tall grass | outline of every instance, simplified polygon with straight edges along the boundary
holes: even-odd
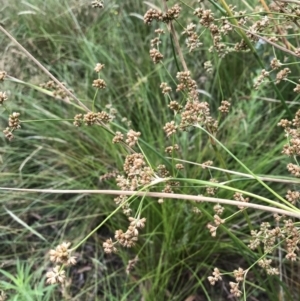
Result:
[[[225,300],[229,297],[234,298],[221,282],[212,287],[207,280],[216,266],[222,271],[224,283],[234,280],[228,272],[241,267],[248,268],[263,254],[262,250],[253,251],[248,248],[251,229],[256,229],[262,222],[272,220],[270,213],[250,209],[237,215],[235,207],[225,206],[227,215],[233,217],[218,229],[216,238],[210,235],[206,225],[213,220],[214,211],[211,204],[165,199],[163,205],[148,196],[143,200],[143,215],[147,220],[146,227],[141,231],[136,246],[130,249],[120,248],[117,254],[105,255],[101,244],[113,235],[116,229],[126,229],[129,221],[120,211],[111,216],[116,207],[111,196],[82,193],[78,194],[25,193],[3,191],[0,212],[1,242],[0,289],[5,291],[9,300],[139,300]],[[210,178],[215,178],[231,187],[274,200],[274,196],[256,180],[233,175],[229,178],[221,171],[205,169],[198,165],[208,160],[214,160],[214,166],[224,168],[217,154],[226,162],[226,170],[245,173],[245,169],[221,147],[215,152],[206,133],[195,128],[178,134],[174,140],[167,140],[162,127],[174,117],[168,108],[169,98],[161,94],[160,84],[167,81],[175,88],[177,67],[175,60],[174,38],[168,33],[163,36],[160,50],[165,56],[164,64],[154,65],[149,56],[150,43],[155,25],[146,26],[142,19],[150,4],[132,0],[122,3],[116,1],[106,2],[103,10],[94,10],[87,1],[5,1],[1,17],[6,29],[56,77],[67,85],[85,105],[91,109],[95,92],[92,83],[96,76],[93,69],[98,61],[106,65],[101,75],[108,86],[96,95],[95,107],[98,112],[110,105],[117,110],[116,120],[110,126],[113,131],[133,129],[142,133],[139,144],[153,167],[163,163],[172,170],[178,161],[169,159],[163,149],[174,142],[180,145],[179,159],[189,161],[179,175],[182,180],[178,193],[198,195],[204,191]],[[1,136],[1,166],[0,187],[75,190],[117,189],[114,178],[100,180],[107,172],[122,171],[125,157],[128,153],[122,145],[112,144],[112,134],[100,126],[76,128],[73,124],[74,115],[83,112],[77,105],[51,97],[44,91],[38,91],[37,85],[48,80],[47,76],[38,68],[4,35],[0,35],[1,66],[9,75],[24,81],[21,85],[11,78],[1,83],[1,90],[9,91],[9,101],[1,109],[1,128],[6,128],[8,115],[16,110],[21,113],[22,126],[11,143]],[[208,102],[213,116],[220,121],[217,139],[257,176],[270,179],[266,183],[284,198],[287,188],[297,189],[284,167],[290,160],[281,153],[285,141],[282,129],[277,127],[278,122],[296,111],[298,96],[292,92],[291,83],[286,81],[277,86],[266,85],[258,90],[253,90],[253,85],[262,68],[254,55],[267,65],[275,51],[260,42],[253,45],[257,53],[231,53],[222,58],[207,51],[212,42],[208,30],[202,30],[201,35],[202,46],[195,55],[182,47],[187,66],[192,70],[202,100]],[[280,249],[278,254],[268,256],[282,267],[280,276],[268,276],[255,266],[247,275],[244,296],[261,300],[294,300],[298,290],[296,265],[284,263]],[[79,263],[67,270],[67,281],[63,287],[46,286],[44,274],[50,267],[48,251],[64,241],[70,241],[74,247],[108,217],[107,221],[75,251]],[[231,110],[225,118],[216,111],[222,100],[231,98]],[[182,19],[173,25],[179,34],[191,17],[188,10],[184,10]],[[137,255],[140,260],[128,276],[125,271],[127,263]],[[217,14],[223,14],[222,2],[209,1]],[[213,61],[213,73],[207,74],[202,65],[208,60]],[[217,197],[232,199],[232,192],[220,190]],[[231,1],[243,9],[253,4]],[[132,204],[132,210],[137,211],[140,203],[138,198]],[[273,181],[285,178],[294,184]],[[184,37],[178,34],[179,42],[184,46]],[[296,64],[291,69],[295,75],[299,70]],[[278,53],[278,58],[283,62],[285,54]],[[202,211],[199,215],[194,212],[193,206]],[[282,105],[282,100],[290,100],[285,103],[289,111]],[[177,95],[175,100],[182,101],[183,96]],[[164,187],[161,183],[156,190],[161,191]],[[229,39],[240,41],[235,35]],[[297,37],[292,37],[291,42],[297,42]],[[190,6],[196,5],[196,1],[191,1]]]

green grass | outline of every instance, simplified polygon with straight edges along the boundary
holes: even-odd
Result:
[[[127,229],[128,221],[120,211],[114,215],[75,252],[79,262],[68,271],[71,281],[62,293],[56,286],[45,286],[45,272],[51,265],[46,253],[64,240],[71,241],[73,247],[116,209],[112,196],[80,194],[15,193],[3,191],[0,210],[0,289],[5,290],[10,300],[98,300],[176,300],[186,300],[193,295],[208,300],[226,300],[227,294],[220,283],[213,287],[206,280],[216,266],[222,271],[231,271],[241,266],[246,268],[259,258],[259,254],[248,249],[250,227],[270,218],[270,214],[250,209],[231,218],[229,222],[218,229],[216,238],[212,238],[206,226],[213,218],[212,204],[187,202],[180,200],[167,200],[159,205],[156,199],[145,198],[142,216],[147,218],[146,228],[141,231],[139,241],[134,248],[120,250],[117,255],[110,256],[103,253],[102,243],[114,234],[115,229]],[[111,126],[113,130],[132,128],[142,133],[140,145],[154,168],[159,164],[172,165],[163,150],[173,142],[166,139],[162,127],[173,118],[171,111],[167,109],[168,99],[162,95],[159,85],[163,80],[173,85],[177,70],[173,54],[170,35],[165,35],[160,49],[166,59],[164,65],[154,65],[149,56],[150,41],[154,36],[155,25],[146,26],[141,19],[148,7],[141,2],[132,0],[124,3],[107,2],[104,10],[95,10],[85,1],[32,1],[13,1],[6,1],[1,17],[7,30],[60,80],[66,82],[83,103],[91,108],[95,91],[91,82],[97,77],[93,69],[97,61],[106,64],[102,74],[108,88],[98,93],[95,107],[102,111],[108,103],[118,110],[117,118]],[[66,189],[116,189],[115,180],[100,181],[99,176],[116,169],[122,171],[126,150],[121,146],[111,144],[112,135],[100,127],[75,127],[72,123],[73,116],[81,112],[78,108],[43,94],[29,87],[6,81],[0,85],[11,92],[10,101],[1,110],[0,120],[1,128],[6,128],[8,113],[19,110],[22,120],[42,120],[23,123],[14,141],[8,143],[2,135],[0,149],[1,159],[0,187]],[[217,137],[226,147],[257,175],[288,176],[285,166],[289,161],[281,153],[285,134],[276,124],[287,115],[280,103],[265,102],[262,97],[279,99],[271,86],[256,91],[252,89],[253,79],[260,69],[251,53],[240,54],[232,53],[222,59],[206,52],[212,42],[209,34],[203,32],[203,46],[198,55],[193,56],[183,47],[188,65],[203,91],[203,100],[209,102],[213,117],[218,117],[217,109],[223,99],[232,98],[232,108],[228,116],[220,118],[220,131]],[[2,35],[0,35],[1,66],[12,76],[36,85],[49,79]],[[215,166],[221,167],[205,133],[194,129],[177,135],[174,141],[180,145],[179,158],[198,163],[213,159]],[[247,295],[262,300],[281,300],[277,288],[282,285],[287,300],[293,300],[287,280],[264,275],[256,266],[248,275],[246,286]],[[209,180],[211,176],[226,182],[225,173],[205,170],[196,165],[186,165],[181,177],[200,180]],[[235,177],[234,187],[267,197],[273,198],[258,182]],[[218,147],[229,171],[246,171],[222,149]],[[289,83],[284,83],[277,86],[285,99],[296,102],[298,98],[290,93]],[[187,184],[179,189],[180,193],[199,194],[204,193],[203,187],[191,187]],[[128,261],[136,256],[140,258],[135,268],[129,276],[124,272]],[[284,196],[288,187],[284,184],[268,183],[279,194]],[[202,64],[209,59],[213,60],[214,72],[207,76]],[[233,198],[231,193],[221,190],[217,193],[219,198]],[[294,268],[286,264],[286,273],[292,279]],[[235,207],[226,206],[226,216],[235,213]],[[191,211],[195,205],[203,212],[198,216]],[[268,61],[271,54],[262,50],[264,61]],[[137,211],[140,199],[136,199],[131,207]],[[130,127],[123,120],[124,116],[133,123]],[[234,279],[228,275],[222,278],[228,282]],[[185,96],[177,94],[178,102]],[[294,113],[298,107],[290,106]],[[295,75],[300,70],[295,66]]]

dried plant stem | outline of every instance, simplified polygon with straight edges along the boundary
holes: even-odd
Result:
[[[261,3],[264,8],[272,18],[273,15],[272,15],[270,10],[268,6],[265,1],[266,0],[260,0]],[[289,42],[287,41],[286,37],[282,36],[281,38],[287,49],[290,49],[290,45],[291,46]],[[280,35],[283,35],[283,33],[280,27],[281,26],[277,26],[275,20],[272,20],[275,27]]]
[[[275,178],[262,176],[258,176],[254,177],[253,175],[248,174],[234,171],[217,167],[213,166],[208,166],[204,164],[194,162],[176,158],[168,157],[165,158],[170,159],[180,162],[183,162],[189,164],[200,166],[203,168],[208,169],[216,170],[235,175],[251,179],[255,179],[259,178],[262,181],[270,182],[274,182],[290,184],[300,184],[300,180],[295,179],[283,178]]]
[[[0,187],[0,190],[5,191],[25,192],[30,193],[41,193],[64,194],[94,194],[115,195],[138,196],[171,199],[190,200],[188,201],[205,202],[225,204],[236,206],[241,206],[280,214],[293,217],[300,219],[300,212],[294,212],[286,210],[258,204],[241,202],[227,199],[216,198],[201,196],[178,194],[172,193],[150,192],[125,191],[115,190],[65,190],[43,189],[32,189],[14,188]]]
[[[188,71],[187,65],[184,58],[180,45],[178,39],[174,26],[172,22],[169,22],[168,26],[174,41],[175,47],[182,65],[184,71]],[[168,8],[167,5],[166,0],[164,0],[164,6],[166,12]]]
[[[294,0],[276,0],[279,2],[292,3],[300,5],[300,1]]]
[[[71,92],[54,76],[37,60],[14,38],[8,31],[4,29],[2,25],[0,23],[0,31],[2,31],[11,41],[15,43],[24,54],[30,59],[46,74],[62,89],[72,98],[84,109],[87,111],[91,111]]]
[[[244,31],[251,34],[251,35],[255,36],[260,39],[271,45],[280,50],[298,58],[299,58],[299,54],[298,56],[294,51],[288,49],[273,42],[269,40],[269,39],[257,34],[258,33],[241,28],[240,26],[232,25],[232,26]]]

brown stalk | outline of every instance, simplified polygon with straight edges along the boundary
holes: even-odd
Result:
[[[266,0],[260,0],[261,3],[264,8],[268,13],[272,18],[273,16],[268,6],[265,1]],[[283,42],[288,50],[290,50],[290,46],[291,46],[290,44],[285,37],[281,37]],[[273,20],[274,26],[275,26],[277,30],[280,35],[283,35],[283,33],[280,27],[280,26],[277,25],[275,20]]]
[[[171,20],[168,24],[168,28],[172,35],[174,41],[175,47],[182,65],[183,68],[186,73],[188,70],[187,65],[184,58],[179,42],[174,26]],[[164,0],[164,7],[165,11],[169,10],[166,2],[168,1]]]
[[[209,197],[190,195],[170,193],[152,192],[123,191],[117,190],[64,190],[42,189],[32,189],[14,188],[0,187],[0,190],[34,193],[48,193],[59,194],[63,193],[70,194],[98,194],[115,195],[140,196],[145,197],[145,196],[157,198],[174,199],[194,201],[215,203],[226,204],[236,206],[241,206],[280,214],[293,217],[300,219],[300,213],[272,207],[268,206],[251,203],[236,201],[232,200]]]

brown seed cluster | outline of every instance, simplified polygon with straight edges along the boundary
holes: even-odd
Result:
[[[279,275],[279,271],[278,268],[275,268],[271,266],[272,260],[273,259],[268,259],[264,258],[258,261],[258,265],[263,269],[265,270],[268,275]]]
[[[242,194],[237,192],[235,192],[233,197],[234,199],[234,200],[247,203],[249,202],[249,198],[247,197],[248,198],[244,198]],[[238,206],[238,208],[241,210],[243,210],[247,207],[242,206]]]
[[[127,134],[127,136],[126,143],[131,147],[135,146],[136,142],[137,144],[138,138],[139,138],[141,134],[140,132],[136,132],[131,129]]]
[[[106,82],[102,79],[97,79],[93,81],[93,87],[94,87],[98,89],[105,89],[106,87]]]
[[[103,8],[104,6],[104,5],[103,1],[99,0],[93,0],[91,4],[93,8]]]
[[[230,293],[234,295],[236,297],[240,297],[242,295],[242,291],[239,290],[239,283],[233,282],[229,282],[230,288]]]
[[[282,65],[280,61],[276,58],[273,58],[270,63],[271,68],[274,70],[275,70],[279,69]]]
[[[154,174],[152,169],[146,165],[143,155],[139,153],[134,153],[126,157],[125,162],[123,167],[126,177],[119,175],[116,179],[118,187],[122,190],[128,190],[135,191],[139,186],[143,186],[149,184],[154,178]]]
[[[62,88],[56,83],[52,80],[49,81],[45,83],[40,84],[40,87],[45,88],[43,89],[51,90],[53,94],[54,97],[62,99],[66,99],[68,96],[67,91],[66,93],[66,83],[62,82],[61,83],[65,88],[65,89]],[[72,91],[68,89],[71,93]]]
[[[183,34],[187,35],[187,38],[186,43],[189,50],[191,52],[197,48],[199,48],[202,44],[199,40],[198,35],[195,30],[196,29],[196,25],[194,23],[190,23],[185,29],[182,33]]]
[[[14,130],[21,128],[20,124],[20,120],[19,119],[20,113],[14,112],[10,115],[9,114],[9,119],[8,124],[11,129]]]
[[[298,228],[294,225],[293,221],[289,219],[290,220],[283,220],[284,225],[281,227],[277,226],[272,229],[270,224],[266,222],[262,223],[259,231],[255,230],[252,230],[251,233],[252,238],[249,245],[250,249],[255,249],[262,244],[264,249],[264,253],[272,253],[276,245],[278,238],[285,243],[283,245],[286,252],[286,259],[294,261],[298,258],[297,252],[299,251],[300,237],[300,232]]]
[[[176,112],[180,112],[182,108],[182,104],[181,106],[177,101],[170,101],[169,105],[168,106],[172,111]]]
[[[120,143],[124,141],[124,136],[121,132],[117,131],[115,134],[115,135],[112,141],[114,143]]]
[[[136,265],[138,261],[138,257],[137,255],[134,259],[130,260],[129,261],[126,268],[126,274],[129,275],[130,273]]]
[[[166,124],[163,128],[167,136],[167,137],[171,136],[171,135],[176,133],[177,127],[175,124],[175,121],[173,121],[166,123]]]
[[[162,93],[165,94],[167,94],[172,91],[171,87],[170,86],[169,87],[167,83],[163,82],[162,82],[160,86],[161,90],[162,88]]]
[[[94,71],[98,73],[103,69],[104,69],[105,65],[100,63],[97,63],[94,69]]]
[[[72,243],[67,242],[63,242],[63,243],[57,246],[56,248],[49,251],[50,259],[52,262],[65,265],[75,265],[76,263],[76,257],[72,256],[70,256],[71,252],[71,251],[69,248],[71,244]]]
[[[300,198],[300,192],[298,191],[294,191],[288,190],[286,195],[286,199],[292,204],[295,205],[299,202]]]
[[[139,230],[145,227],[146,218],[142,218],[138,217],[137,218],[129,217],[130,224],[125,233],[124,231],[120,229],[115,231],[115,242],[113,242],[111,238],[107,240],[103,243],[104,251],[109,254],[112,253],[116,253],[117,251],[116,245],[119,244],[124,247],[130,248],[134,246],[138,240]]]
[[[65,271],[66,270],[63,270],[61,266],[57,265],[50,271],[46,273],[46,279],[47,277],[46,283],[51,285],[59,283],[60,284],[64,284],[65,280],[66,280]]]
[[[256,82],[254,84],[254,88],[257,89],[258,89],[258,88],[265,80],[265,79],[269,77],[269,72],[268,72],[264,69],[262,69],[261,73],[256,80]]]
[[[101,122],[105,124],[109,123],[113,118],[114,117],[110,115],[106,112],[102,111],[101,112],[93,113],[94,112],[89,112],[86,114],[79,114],[75,115],[73,124],[78,127],[82,125],[82,123],[83,123],[88,126],[91,126],[97,123],[97,122]]]
[[[169,146],[165,148],[165,152],[169,154],[173,154],[172,153],[179,150],[179,148],[178,144],[174,144],[173,146]]]
[[[177,86],[176,92],[177,91],[182,91],[186,89],[187,90],[190,92],[195,90],[196,89],[197,89],[196,81],[191,78],[191,72],[189,71],[185,71],[183,72],[178,72],[176,78],[178,79],[179,83]]]
[[[213,71],[213,66],[211,61],[206,61],[205,63],[204,61],[204,66],[203,66],[205,71],[208,73],[212,73]]]
[[[256,35],[264,31],[269,25],[269,20],[268,16],[264,16],[261,20],[259,20],[253,24],[253,25],[249,27],[248,31],[246,33],[249,39],[253,42],[257,42],[259,39]]]
[[[0,105],[4,105],[3,104],[8,98],[7,94],[5,93],[7,92],[4,92],[0,91]]]
[[[178,18],[181,10],[181,7],[177,4],[174,5],[174,6],[168,9],[166,13],[156,10],[152,8],[147,11],[144,16],[144,23],[149,25],[154,20],[167,23],[173,20]]]
[[[288,74],[292,73],[290,72],[292,71],[288,68],[285,68],[281,70],[277,73],[276,78],[276,82],[274,83],[278,84],[282,81],[287,79]]]
[[[64,268],[64,266],[76,265],[76,257],[71,255],[72,250],[70,248],[69,250],[70,244],[71,243],[63,242],[63,243],[57,246],[56,248],[49,251],[50,261],[57,264],[51,271],[47,272],[46,277],[47,278],[46,283],[51,284],[61,283],[62,284],[64,283],[66,278]]]
[[[223,114],[229,113],[229,109],[231,104],[230,103],[230,102],[226,100],[222,100],[224,101],[221,101],[221,105],[218,109],[221,113],[225,113]]]
[[[218,268],[214,268],[214,270],[212,274],[214,276],[209,276],[208,279],[211,285],[215,285],[216,282],[220,280],[222,280],[221,274]]]
[[[214,21],[215,20],[214,15],[211,10],[207,9],[207,10],[203,8],[197,8],[196,10],[195,8],[194,15],[195,15],[200,19],[199,22],[202,25],[206,27],[209,27]]]
[[[163,59],[163,55],[155,48],[154,48],[150,50],[150,56],[151,58],[155,64],[160,63]]]
[[[21,128],[20,124],[21,122],[19,119],[20,113],[14,112],[10,115],[9,114],[8,126],[3,132],[6,138],[11,141],[14,137],[13,132],[16,130]]]
[[[185,129],[196,124],[210,128],[212,132],[216,132],[218,127],[218,125],[217,121],[213,119],[210,115],[209,103],[205,102],[201,102],[197,100],[195,101],[188,101],[182,111],[181,116],[181,121],[179,127],[179,128],[184,130]]]
[[[216,193],[218,188],[213,186],[208,186],[206,189],[206,193],[209,195],[214,196]],[[213,183],[217,183],[218,182],[217,179],[211,178],[209,181]]]
[[[6,72],[1,70],[0,73],[0,83],[2,80],[3,82],[7,74]]]
[[[277,125],[283,127],[286,134],[287,140],[288,138],[288,143],[283,146],[283,150],[282,153],[290,157],[296,157],[300,155],[300,110],[298,110],[295,115],[294,120],[290,121],[286,119],[282,119]],[[300,177],[300,168],[297,164],[289,163],[287,166],[288,171],[293,175],[296,177]]]

